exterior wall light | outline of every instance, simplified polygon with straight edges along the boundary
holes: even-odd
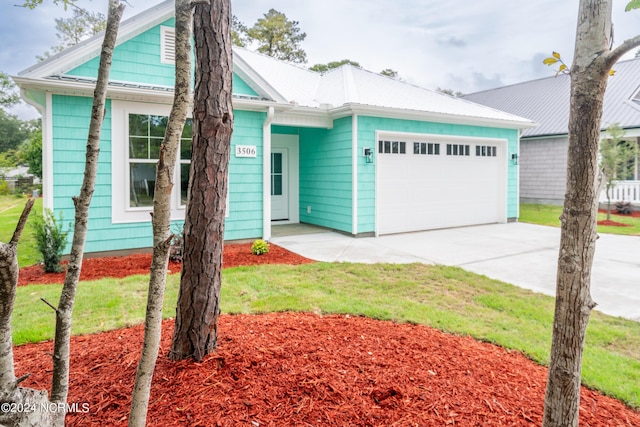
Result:
[[[518,165],[518,155],[517,153],[513,153],[512,155],[511,153],[511,159],[514,165]]]
[[[373,163],[372,149],[368,147],[364,147],[366,148],[363,148],[363,156],[365,157],[366,163]]]

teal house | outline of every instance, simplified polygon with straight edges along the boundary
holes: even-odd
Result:
[[[349,65],[321,74],[244,49],[234,49],[233,84],[235,123],[232,139],[225,240],[270,238],[273,224],[306,223],[333,229],[357,237],[490,223],[501,223],[518,218],[518,167],[520,131],[534,125],[531,121],[504,112],[422,88]],[[174,65],[174,4],[169,0],[128,20],[121,25],[112,65],[96,186],[91,207],[86,252],[101,252],[145,248],[153,244],[150,220],[157,157],[173,95]],[[74,215],[72,197],[78,194],[83,176],[86,141],[102,36],[95,36],[14,76],[24,99],[40,111],[43,119],[43,204],[70,221]],[[190,158],[191,128],[189,121],[184,132],[172,201],[172,216],[178,229],[184,218]]]

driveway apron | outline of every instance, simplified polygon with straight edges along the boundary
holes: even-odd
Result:
[[[375,238],[355,238],[335,232],[323,231],[313,234],[273,237],[272,242],[308,258],[326,262],[392,263],[422,263],[455,266],[527,289],[553,296],[555,292],[557,263],[560,235],[559,228],[520,223],[509,223],[466,227],[382,236]],[[596,309],[608,314],[640,321],[640,237],[603,234],[597,242],[591,284],[592,297],[598,305]]]

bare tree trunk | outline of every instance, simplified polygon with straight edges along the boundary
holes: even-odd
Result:
[[[162,310],[166,280],[167,265],[173,236],[170,229],[171,213],[170,203],[173,186],[173,179],[178,151],[190,101],[191,67],[191,7],[190,0],[176,0],[175,7],[176,12],[175,31],[175,78],[174,101],[157,165],[154,198],[154,209],[152,219],[154,246],[148,295],[143,348],[134,386],[129,422],[130,427],[145,427],[146,421],[151,385],[160,345],[162,326]]]
[[[228,184],[228,168],[231,136],[233,127],[232,92],[232,53],[230,0],[197,3],[194,12],[194,34],[196,63],[193,120],[193,137],[188,199],[184,233],[183,265],[172,347],[169,356],[173,361],[192,357],[199,361],[216,347],[219,306],[226,201]]]
[[[11,241],[7,244],[0,242],[0,404],[14,404],[18,408],[40,408],[40,405],[48,403],[46,391],[40,391],[18,387],[20,383],[26,376],[19,379],[15,377],[12,342],[11,318],[14,305],[19,271],[17,257],[17,246],[28,217],[34,203],[34,199],[28,199],[17,225]],[[2,410],[0,414],[0,425],[7,426],[22,426],[27,427],[51,424],[51,414],[34,411],[8,411]]]
[[[86,162],[83,182],[79,196],[73,198],[76,211],[73,238],[67,271],[61,295],[56,313],[56,328],[53,361],[53,372],[51,398],[52,403],[66,403],[68,391],[70,346],[71,318],[77,285],[79,280],[87,231],[89,208],[95,185],[99,151],[100,133],[105,112],[106,95],[113,52],[116,40],[119,24],[124,8],[119,0],[109,0],[109,6],[106,31],[101,53],[98,74],[94,96],[86,153]],[[63,425],[64,419],[64,412],[61,416]]]
[[[7,244],[0,242],[0,394],[11,394],[12,390],[17,386],[14,369],[14,362],[12,350],[12,335],[11,320],[15,299],[19,272],[17,256],[17,246],[22,232],[34,203],[34,199],[29,199],[26,204],[17,225],[11,241]]]
[[[638,36],[611,52],[611,0],[580,0],[574,61],[570,71],[572,80],[567,173],[567,188],[561,221],[562,227],[558,263],[555,312],[549,372],[545,398],[543,427],[577,426],[578,422],[582,356],[587,326],[591,310],[596,305],[590,295],[591,270],[595,251],[598,201],[602,178],[598,170],[598,150],[603,100],[608,75],[612,65],[627,51],[640,43]]]

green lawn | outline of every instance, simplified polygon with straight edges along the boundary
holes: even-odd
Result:
[[[559,218],[562,212],[562,206],[545,205],[535,204],[521,204],[519,221],[521,222],[560,227],[560,222]],[[615,226],[597,226],[598,233],[604,233],[624,235],[631,235],[635,236],[640,235],[640,218],[635,218],[623,215],[611,215],[611,220],[631,225],[627,227]],[[598,218],[600,220],[606,219],[606,213],[599,213]]]
[[[28,198],[13,196],[0,196],[0,241],[5,243],[9,242],[15,230],[16,225]],[[32,210],[29,219],[20,239],[18,247],[18,258],[19,266],[23,267],[35,264],[41,260],[41,256],[37,249],[31,225],[36,214],[42,215],[42,199],[38,198]]]
[[[223,274],[222,311],[228,313],[257,313],[283,311],[314,311],[360,315],[378,319],[425,324],[450,333],[471,336],[509,348],[520,350],[539,363],[548,364],[553,316],[553,298],[535,293],[454,267],[420,265],[377,265],[316,263],[302,266],[257,266],[226,269]],[[583,377],[584,383],[627,402],[631,407],[640,408],[640,323],[612,317],[594,311],[589,325],[584,358]],[[73,334],[93,333],[140,323],[144,316],[148,276],[135,276],[123,279],[108,279],[79,283],[73,326]],[[32,285],[19,288],[13,322],[15,343],[22,343],[49,339],[53,336],[54,316],[51,309],[38,300],[42,297],[53,303],[58,300],[61,285]],[[173,317],[175,313],[179,275],[171,275],[168,280],[164,316]]]

